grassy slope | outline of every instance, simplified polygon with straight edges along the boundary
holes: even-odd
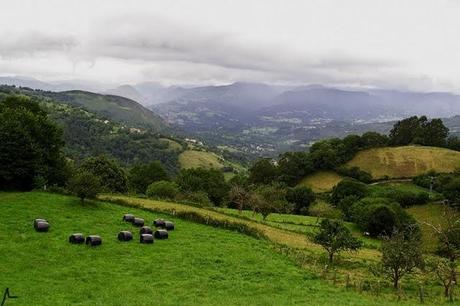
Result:
[[[0,252],[3,256],[0,266],[0,288],[10,287],[13,294],[20,296],[17,300],[7,301],[12,305],[150,305],[154,304],[224,305],[290,305],[294,304],[335,305],[378,305],[383,301],[377,298],[338,289],[298,268],[282,255],[271,251],[267,242],[233,232],[192,223],[160,214],[101,202],[83,204],[71,197],[41,193],[0,193],[0,211],[2,218],[0,225]],[[133,229],[120,220],[121,215],[129,211],[150,221],[158,217],[167,217],[176,223],[177,228],[166,241],[156,241],[154,245],[142,245],[135,241],[121,243],[116,240],[116,233],[122,229]],[[67,241],[68,234],[81,231],[86,234],[101,234],[104,245],[94,248],[83,245],[70,245]],[[35,233],[30,222],[35,217],[47,217],[53,226],[49,233]]]
[[[406,209],[421,225],[423,245],[426,252],[435,252],[437,247],[438,240],[432,228],[423,222],[427,222],[433,225],[438,226],[444,224],[444,220],[442,215],[443,209],[441,204],[431,203],[425,205],[417,206],[413,206],[407,209]],[[455,213],[455,210],[450,209],[451,213]]]
[[[346,165],[351,166],[356,166],[372,174],[374,178],[379,179],[387,176],[391,178],[395,178],[412,177],[433,170],[440,172],[451,172],[460,167],[460,152],[458,152],[442,148],[415,146],[406,146],[402,147],[389,147],[372,149],[360,152]]]
[[[157,115],[133,100],[117,96],[99,94],[83,91],[67,91],[49,95],[59,101],[70,104],[83,107],[90,111],[109,117],[117,121],[128,122],[135,125],[146,126],[150,126],[157,130],[162,130],[166,128],[165,122]]]
[[[186,150],[179,155],[179,161],[182,169],[196,168],[201,167],[209,169],[211,168],[220,169],[224,166],[218,158],[216,154],[210,152],[191,150]]]
[[[330,190],[342,180],[342,177],[336,173],[332,171],[319,171],[315,173],[304,178],[299,184],[310,187],[313,191],[318,193],[331,191]]]
[[[182,146],[181,144],[171,139],[167,138],[160,138],[160,140],[168,144],[169,150],[174,151],[181,151],[183,147]]]

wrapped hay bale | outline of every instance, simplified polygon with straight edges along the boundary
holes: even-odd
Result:
[[[175,226],[174,228],[174,223],[173,223],[169,221],[165,221],[165,225],[164,228],[169,231],[174,230]]]
[[[144,226],[144,219],[140,218],[134,218],[133,223],[134,226],[140,227]]]
[[[157,219],[153,221],[153,223],[155,227],[164,228],[165,224],[165,220],[161,219]]]
[[[86,238],[86,244],[92,246],[97,246],[102,244],[102,240],[100,236],[96,235],[91,235]]]
[[[123,219],[123,221],[132,223],[133,222],[135,218],[134,215],[130,214],[125,214],[123,217],[122,221]]]
[[[84,238],[83,234],[79,233],[74,233],[69,236],[69,242],[72,244],[81,244],[85,242],[85,238]]]
[[[156,230],[154,234],[155,239],[168,239],[168,235],[169,235],[167,230],[163,229],[159,229],[161,230]]]
[[[46,232],[48,231],[50,226],[46,219],[35,219],[34,222],[34,227],[37,232]]]
[[[121,241],[129,241],[133,239],[133,236],[131,232],[127,231],[120,231],[118,234],[118,240]]]
[[[149,234],[141,234],[140,237],[140,243],[150,244],[154,242],[154,240],[153,235]]]
[[[153,234],[153,230],[148,226],[143,226],[142,228],[141,226],[140,233],[141,234]]]

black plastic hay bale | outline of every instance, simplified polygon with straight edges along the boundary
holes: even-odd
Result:
[[[169,231],[174,230],[175,226],[174,228],[174,223],[173,223],[169,221],[165,221],[165,225],[164,228]]]
[[[38,222],[47,222],[47,223],[49,222],[45,219],[40,218],[34,219],[34,228]]]
[[[134,226],[140,227],[144,226],[144,219],[140,218],[134,218],[133,223]]]
[[[132,223],[133,222],[135,218],[134,215],[130,214],[125,214],[123,217],[122,221],[123,219],[123,221]]]
[[[83,234],[79,233],[74,233],[69,236],[69,242],[73,244],[81,244],[85,242],[85,238],[84,238]]]
[[[50,226],[48,222],[43,219],[38,219],[34,221],[34,227],[37,232],[46,232],[48,231]],[[38,221],[41,220],[43,221]]]
[[[154,238],[153,235],[149,234],[141,234],[140,237],[140,243],[143,243],[150,244],[154,242]]]
[[[165,224],[165,220],[161,219],[157,219],[153,221],[153,223],[155,227],[164,228]]]
[[[168,231],[164,229],[159,229],[161,230],[156,230],[154,234],[154,238],[157,239],[168,239]]]
[[[148,226],[143,226],[140,230],[140,234],[153,234],[153,230]]]
[[[102,240],[100,236],[96,235],[91,235],[86,238],[86,244],[92,246],[97,246],[102,244]]]
[[[120,231],[118,234],[118,240],[121,241],[129,241],[133,239],[133,236],[131,232],[127,231]]]

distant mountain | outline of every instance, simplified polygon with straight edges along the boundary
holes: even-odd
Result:
[[[84,90],[94,92],[100,92],[104,91],[114,86],[112,85],[96,82],[80,80],[68,80],[49,82],[45,82],[33,78],[21,76],[8,76],[6,77],[0,77],[0,85],[7,85],[12,86],[25,87],[33,89],[49,91],[59,91],[80,90]]]
[[[124,97],[130,99],[139,103],[143,105],[148,105],[149,103],[148,104],[147,98],[140,94],[133,86],[129,85],[121,85],[121,86],[105,91],[104,94],[106,94]]]
[[[56,101],[74,106],[83,108],[98,115],[120,123],[125,123],[135,127],[139,127],[152,129],[156,131],[163,131],[169,128],[163,119],[152,111],[144,107],[140,104],[132,100],[123,97],[111,95],[105,95],[89,92],[76,90],[72,91],[57,92],[38,90],[33,90],[29,88],[19,88],[15,89],[7,86],[1,86],[6,91],[10,90],[14,92],[18,92],[22,94],[44,98],[48,98]]]

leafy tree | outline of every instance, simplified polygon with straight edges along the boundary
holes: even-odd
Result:
[[[278,161],[278,171],[279,181],[283,182],[289,185],[294,185],[301,179],[314,170],[312,162],[308,157],[308,155],[304,152],[288,152],[281,155]]]
[[[177,178],[177,182],[181,190],[187,193],[202,191],[206,193],[211,201],[216,205],[222,204],[224,199],[227,195],[229,190],[229,186],[226,182],[223,174],[220,170],[212,169],[196,168],[194,169],[183,169]]]
[[[277,169],[272,160],[268,158],[264,158],[256,161],[254,165],[249,169],[249,181],[254,184],[269,184],[274,181],[277,176]]]
[[[453,203],[460,203],[460,176],[454,178],[444,186],[443,190],[443,194],[447,199]]]
[[[435,146],[440,147],[446,145],[446,139],[448,135],[449,130],[443,123],[441,119],[432,119],[431,121],[427,122],[422,125],[422,133],[421,137],[422,139],[422,144],[428,146]]]
[[[393,287],[397,290],[400,281],[403,276],[413,271],[413,269],[421,265],[423,261],[419,237],[417,235],[413,235],[409,232],[403,232],[399,232],[393,233],[393,235],[382,242],[382,251],[381,270],[383,274],[393,282]]]
[[[328,252],[329,263],[333,263],[333,259],[334,255],[339,253],[343,251],[355,251],[359,249],[362,245],[361,241],[354,237],[352,235],[349,229],[344,226],[342,222],[327,219],[323,219],[320,224],[319,231],[314,238],[314,242],[319,244]]]
[[[446,141],[446,147],[453,150],[460,151],[460,138],[452,135],[448,137]]]
[[[340,152],[344,150],[342,141],[336,138],[336,139],[323,140],[315,143],[311,146],[310,151],[310,157],[312,162],[315,169],[323,169],[327,170],[336,168],[338,165],[342,164],[344,160],[342,158]]]
[[[143,164],[137,165],[130,170],[129,175],[129,183],[131,187],[135,192],[140,193],[145,193],[147,188],[151,183],[162,180],[170,180],[167,173],[159,161],[154,161],[148,164]]]
[[[350,221],[352,217],[352,213],[351,210],[354,204],[358,201],[359,201],[359,197],[352,195],[342,198],[338,203],[337,206],[343,213],[346,221],[347,220]]]
[[[239,186],[244,188],[248,186],[249,184],[249,178],[246,176],[242,174],[237,174],[233,176],[228,182],[230,186]]]
[[[61,185],[66,182],[59,181],[66,172],[61,170],[66,165],[61,151],[63,144],[61,131],[48,119],[47,115],[39,106],[37,102],[26,97],[22,96],[7,96],[0,104],[0,188],[5,189],[14,189],[29,190],[39,184],[54,184]]]
[[[371,148],[382,147],[388,145],[388,141],[389,141],[388,137],[385,135],[380,134],[376,132],[365,132],[361,137],[361,144],[363,148]]]
[[[97,194],[101,191],[101,183],[99,178],[92,173],[84,170],[80,170],[72,177],[69,184],[68,189],[81,199],[81,202],[84,202],[85,199],[91,199],[96,198]]]
[[[290,211],[290,208],[285,198],[286,194],[285,190],[281,186],[277,185],[264,185],[258,187],[255,192],[255,195],[252,196],[252,205],[254,206],[254,210],[261,213],[264,221],[271,213],[286,213]]]
[[[162,181],[156,181],[149,185],[146,191],[146,194],[148,197],[164,199],[173,199],[180,193],[179,188],[177,184],[173,182],[167,181]]]
[[[332,203],[337,204],[343,199],[349,196],[354,196],[360,199],[366,195],[367,191],[366,185],[358,181],[350,179],[344,179],[335,186],[332,191],[330,198]]]
[[[448,297],[453,288],[455,284],[456,276],[456,263],[449,260],[445,258],[436,257],[431,259],[426,263],[430,271],[435,274],[436,278],[437,278],[444,288],[444,297]]]
[[[311,203],[313,203],[316,199],[315,193],[309,188],[305,186],[300,186],[292,188],[288,188],[286,194],[286,200],[294,205],[294,209],[293,210],[294,214],[301,214],[305,215],[308,213],[308,209]]]
[[[395,124],[390,132],[389,140],[390,138],[390,144],[395,145],[407,145],[414,142],[415,137],[419,135],[420,131],[420,121],[417,116],[413,116],[400,121]],[[426,117],[421,117],[421,121],[426,121]]]
[[[120,192],[122,193],[127,191],[128,187],[127,177],[125,172],[119,165],[115,160],[110,159],[106,156],[102,155],[102,156],[88,158],[82,163],[81,168],[99,178],[102,185],[103,191],[112,192]]]
[[[229,198],[230,202],[235,203],[239,213],[241,213],[244,207],[248,205],[249,205],[250,199],[250,194],[244,187],[237,185],[235,185],[231,187],[229,194]]]

